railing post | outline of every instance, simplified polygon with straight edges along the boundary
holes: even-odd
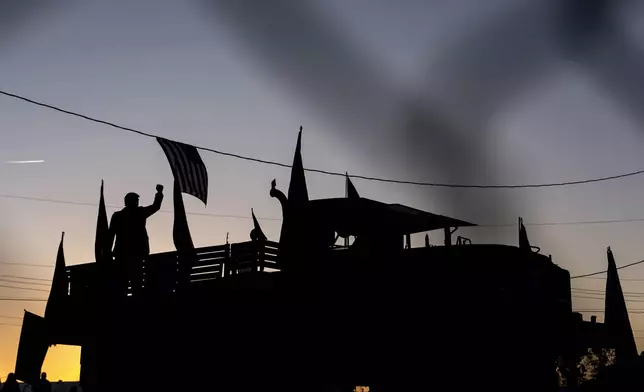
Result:
[[[256,256],[258,261],[259,267],[259,272],[264,272],[265,264],[265,251],[266,245],[264,241],[260,240],[255,242],[256,250]]]

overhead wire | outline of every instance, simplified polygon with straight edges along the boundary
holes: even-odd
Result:
[[[606,270],[602,270],[604,271],[599,271],[595,272],[571,277],[570,279],[574,279],[583,278],[589,277],[605,273],[608,271]],[[617,266],[617,270],[623,269],[626,268],[643,263],[644,263],[644,260],[640,260],[642,261],[639,261],[628,264],[618,267]]]
[[[644,170],[639,170],[630,172],[614,175],[581,180],[534,184],[507,184],[503,185],[485,184],[456,184],[429,182],[413,181],[391,179],[360,175],[351,175],[352,178],[378,182],[424,186],[434,187],[457,188],[498,189],[535,188],[557,187],[586,184],[606,181],[635,176],[643,174]],[[0,94],[12,98],[17,99],[35,105],[53,110],[65,114],[108,126],[128,132],[151,138],[157,138],[161,136],[145,132],[139,130],[96,118],[83,114],[38,101],[16,94],[0,90]],[[207,147],[195,145],[190,145],[200,150],[206,151],[220,155],[253,162],[276,166],[286,168],[291,168],[291,165],[269,160],[261,159],[234,153],[227,152]],[[304,168],[305,171],[334,176],[345,177],[346,173],[329,171],[320,169]]]
[[[0,297],[0,301],[16,301],[35,302],[45,302],[49,301],[47,299],[37,298],[29,298],[9,297]]]
[[[610,224],[619,223],[627,223],[644,222],[644,217],[640,218],[603,220],[581,221],[541,222],[536,222],[530,223],[524,221],[524,226],[530,227],[541,226],[555,226],[578,225]],[[72,205],[98,207],[97,203],[74,201],[57,199],[5,194],[0,194],[0,198],[4,198],[33,201]],[[245,219],[249,220],[252,219],[252,215],[228,214],[205,213],[193,212],[186,212],[187,215],[202,216],[220,218]],[[476,226],[466,227],[469,229],[498,227],[516,227],[517,223],[491,223],[487,224],[480,224]],[[257,217],[258,220],[281,221],[283,218],[271,217]],[[112,205],[107,205],[106,208],[118,209],[123,207]],[[174,213],[170,210],[161,210],[158,212],[167,213]]]

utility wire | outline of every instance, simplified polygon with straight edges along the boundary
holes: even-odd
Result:
[[[47,282],[51,282],[52,281],[51,279],[37,278],[23,276],[13,275],[6,275],[0,274],[0,277],[3,278],[10,278],[17,279],[30,280]]]
[[[0,318],[14,319],[18,319],[20,320],[24,319],[22,317],[14,316],[10,316],[0,315]]]
[[[524,222],[524,226],[530,227],[539,226],[555,226],[578,225],[608,224],[621,223],[627,223],[644,222],[644,217],[640,218],[603,220],[575,221],[547,222],[538,222],[530,223]],[[0,194],[0,198],[23,200],[72,205],[97,207],[99,205],[94,203],[55,199],[5,194]],[[225,214],[204,213],[192,212],[186,212],[187,215],[203,216],[219,218],[246,219],[250,220],[253,217],[249,215]],[[481,224],[476,226],[468,227],[468,229],[474,228],[507,227],[516,227],[517,223],[500,223],[498,224]],[[257,217],[258,220],[281,221],[283,218],[269,217]],[[121,206],[107,205],[106,208],[117,209],[122,208]],[[159,210],[163,213],[173,213],[173,211],[167,210]]]
[[[36,302],[45,302],[49,301],[47,299],[35,298],[24,298],[4,297],[0,297],[0,301],[17,301]]]
[[[556,187],[594,183],[634,176],[644,173],[644,170],[639,170],[622,174],[583,180],[534,184],[487,185],[479,184],[454,184],[412,181],[408,181],[382,178],[359,175],[351,175],[352,178],[379,182],[425,186],[435,187],[458,188],[499,189],[534,188]],[[97,123],[102,124],[125,131],[152,138],[156,138],[159,136],[138,130],[95,118],[48,104],[40,102],[15,94],[0,90],[0,94],[12,98],[20,100],[25,102]],[[198,149],[214,153],[220,155],[248,161],[287,168],[291,168],[291,165],[242,155],[213,149],[206,147],[192,145]],[[345,173],[335,172],[318,169],[304,169],[304,170],[317,173],[334,176],[345,177]]]
[[[16,199],[43,202],[83,206],[97,207],[99,205],[95,203],[80,202],[64,200],[44,198],[4,194],[0,194],[0,198]],[[252,216],[242,215],[221,214],[203,213],[187,212],[186,215],[205,216],[223,218],[246,219],[252,219]],[[258,217],[259,220],[264,220],[281,221],[281,218],[263,217],[265,218]],[[122,206],[107,205],[106,208],[118,209],[122,208]],[[163,213],[173,213],[173,211],[167,210],[159,210]]]
[[[20,324],[16,324],[4,323],[0,323],[0,326],[6,326],[19,327],[23,326]]]
[[[49,287],[52,284],[33,282],[28,282],[16,280],[0,278],[0,282],[9,283],[19,284],[26,285],[33,285]]]
[[[592,273],[581,275],[571,277],[570,279],[573,279],[584,278],[596,275],[602,274],[607,272],[605,269],[604,271],[600,271]],[[618,270],[621,269],[644,263],[644,260],[643,260],[632,263],[623,266],[617,267]]]
[[[49,292],[49,290],[40,289],[28,287],[23,287],[15,286],[0,284],[0,288],[18,289],[23,290],[35,291],[44,292]]]

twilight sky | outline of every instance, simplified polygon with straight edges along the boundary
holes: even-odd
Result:
[[[421,181],[495,184],[556,182],[605,176],[643,169],[641,120],[595,71],[606,65],[601,50],[589,57],[594,69],[561,55],[550,18],[555,8],[527,0],[488,0],[483,8],[478,1],[356,0],[276,1],[178,1],[164,0],[113,1],[90,0],[61,2],[58,6],[8,6],[0,0],[0,89],[168,138],[236,153],[290,164],[299,125],[303,125],[304,166],[371,176]],[[8,195],[83,203],[97,203],[100,181],[104,178],[107,203],[119,207],[126,192],[139,192],[142,204],[152,203],[156,183],[165,184],[168,190],[163,210],[171,210],[171,171],[156,141],[0,96],[0,160],[45,160],[41,163],[20,165],[0,163],[0,262],[53,265],[61,230],[66,232],[65,251],[68,265],[92,261],[96,207],[20,199]],[[611,245],[619,265],[644,259],[643,222],[546,226],[532,223],[633,219],[644,217],[640,197],[644,192],[643,176],[574,187],[512,190],[454,190],[353,180],[361,195],[388,202],[395,202],[481,224],[509,226],[463,229],[461,233],[476,242],[517,243],[516,217],[524,216],[531,242],[573,275],[606,269],[605,247]],[[280,189],[287,190],[288,170],[201,152],[210,180],[208,207],[185,195],[188,212],[249,216],[251,206],[259,217],[280,218],[279,203],[269,197],[270,181],[276,177]],[[228,231],[231,242],[247,241],[252,220],[190,214],[189,220],[195,246],[224,243]],[[13,370],[20,328],[1,324],[19,324],[23,308],[42,315],[45,303],[0,301],[0,380]],[[79,349],[58,347],[51,349],[44,368],[53,380],[78,378]],[[172,213],[158,213],[147,222],[152,252],[172,250]],[[309,194],[314,198],[344,196],[343,179],[308,173]],[[50,279],[54,269],[0,264],[0,274]],[[617,15],[625,33],[638,47],[640,9]],[[0,297],[47,297],[44,292],[0,287]],[[575,298],[574,309],[603,309],[603,301]],[[268,237],[277,241],[280,220],[260,220]],[[604,289],[602,279],[573,280],[573,288]],[[644,278],[644,266],[621,270],[621,278]],[[630,316],[636,336],[644,336],[644,315]],[[644,292],[644,281],[623,281],[624,291]],[[0,284],[43,289],[47,287],[1,282]],[[633,301],[628,309],[644,309]],[[634,87],[624,96],[638,96]],[[440,233],[431,242],[443,242]]]

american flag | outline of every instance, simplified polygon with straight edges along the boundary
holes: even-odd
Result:
[[[156,138],[161,146],[169,162],[173,174],[179,186],[181,192],[191,194],[200,200],[207,205],[208,179],[207,170],[200,156],[196,147],[182,143],[160,138]]]

